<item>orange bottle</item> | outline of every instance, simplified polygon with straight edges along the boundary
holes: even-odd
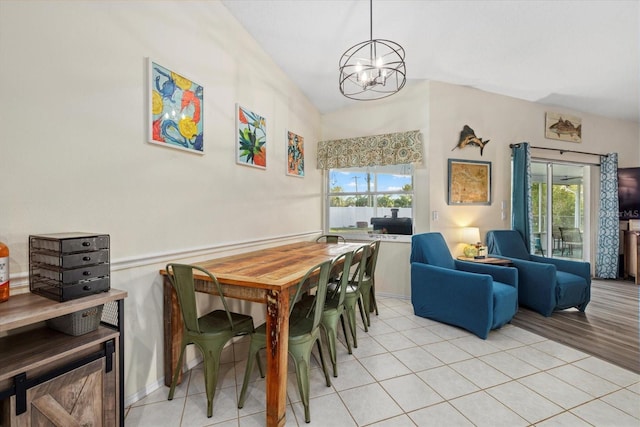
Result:
[[[0,303],[9,300],[9,287],[10,283],[9,274],[9,248],[4,243],[0,242]]]

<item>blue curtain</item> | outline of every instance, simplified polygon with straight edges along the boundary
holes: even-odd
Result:
[[[609,278],[614,279],[618,277],[619,230],[619,216],[617,172],[618,158],[617,153],[611,153],[601,158],[600,179],[600,212],[597,242],[597,248],[595,276],[601,278]]]
[[[532,211],[531,182],[531,159],[529,143],[525,142],[512,146],[513,167],[512,168],[512,209],[511,228],[518,231],[521,235],[530,253],[531,250],[531,233],[533,220]]]

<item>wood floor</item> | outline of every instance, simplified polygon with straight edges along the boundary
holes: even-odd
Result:
[[[567,345],[640,374],[639,303],[639,286],[630,281],[592,280],[591,300],[584,314],[574,309],[555,312],[548,318],[528,309],[521,307],[512,321],[513,324],[547,338]]]

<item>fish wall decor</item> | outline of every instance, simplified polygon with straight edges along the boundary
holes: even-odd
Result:
[[[545,127],[545,138],[580,143],[581,141],[581,119],[579,118],[567,115],[547,112],[546,114]]]
[[[482,156],[485,145],[489,143],[490,140],[483,141],[482,138],[478,138],[475,134],[474,130],[465,124],[462,131],[460,133],[459,140],[457,144],[451,151],[455,150],[457,148],[464,148],[469,145],[476,146],[480,148],[480,155]]]

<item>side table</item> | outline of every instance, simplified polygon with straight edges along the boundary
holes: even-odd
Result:
[[[503,266],[512,266],[512,262],[509,260],[500,258],[490,257],[481,258],[465,257],[461,256],[456,259],[463,261],[494,265]]]

